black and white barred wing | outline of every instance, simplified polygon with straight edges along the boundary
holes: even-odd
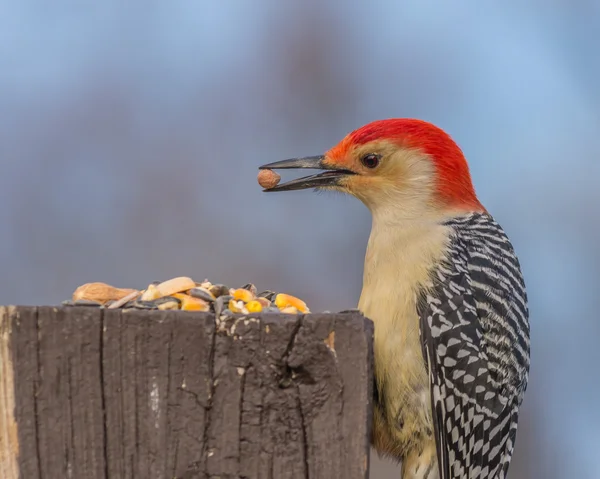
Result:
[[[441,479],[504,478],[508,469],[515,442],[519,406],[526,386],[529,364],[529,335],[525,292],[517,262],[516,271],[505,271],[512,259],[504,256],[509,253],[517,260],[508,241],[508,252],[486,243],[475,229],[496,225],[489,216],[471,216],[456,226],[457,235],[452,245],[451,260],[436,271],[433,287],[423,298],[419,310],[423,352],[429,373],[432,409]]]

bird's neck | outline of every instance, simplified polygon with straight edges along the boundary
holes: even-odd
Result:
[[[446,245],[449,229],[436,219],[431,218],[420,220],[383,221],[374,216],[367,249],[366,266],[373,267],[385,264],[404,269],[412,264],[426,264],[435,259]]]

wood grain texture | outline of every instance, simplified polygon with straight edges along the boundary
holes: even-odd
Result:
[[[368,478],[372,387],[372,323],[357,313],[295,316],[274,314],[239,316],[216,322],[212,314],[174,311],[128,311],[87,308],[16,307],[0,317],[0,359],[9,356],[14,384],[9,384],[5,361],[1,364],[0,408],[11,409],[7,398],[13,389],[18,454],[13,454],[19,474],[7,478],[48,479],[61,478],[253,479]],[[0,420],[0,459],[7,448],[5,421]]]
[[[15,409],[15,396],[13,366],[10,343],[12,326],[10,319],[10,315],[9,308],[0,307],[0,478],[13,479],[18,479],[18,463],[17,461],[19,449],[16,418],[14,413]]]

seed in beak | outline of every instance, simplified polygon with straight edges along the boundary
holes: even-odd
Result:
[[[278,174],[272,170],[268,169],[264,169],[259,171],[258,176],[258,182],[261,187],[267,189],[275,187],[279,183],[281,178],[279,174]]]

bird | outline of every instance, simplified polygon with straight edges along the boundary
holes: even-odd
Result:
[[[398,461],[403,479],[506,479],[515,446],[519,414],[528,383],[530,363],[530,332],[528,299],[520,261],[505,231],[477,197],[465,153],[445,130],[427,121],[410,118],[390,118],[371,122],[349,133],[322,155],[293,158],[260,166],[258,170],[293,169],[317,169],[323,171],[263,189],[266,193],[308,189],[337,191],[357,197],[371,212],[372,224],[365,255],[362,288],[357,309],[374,324],[374,381],[371,444],[380,456]]]

